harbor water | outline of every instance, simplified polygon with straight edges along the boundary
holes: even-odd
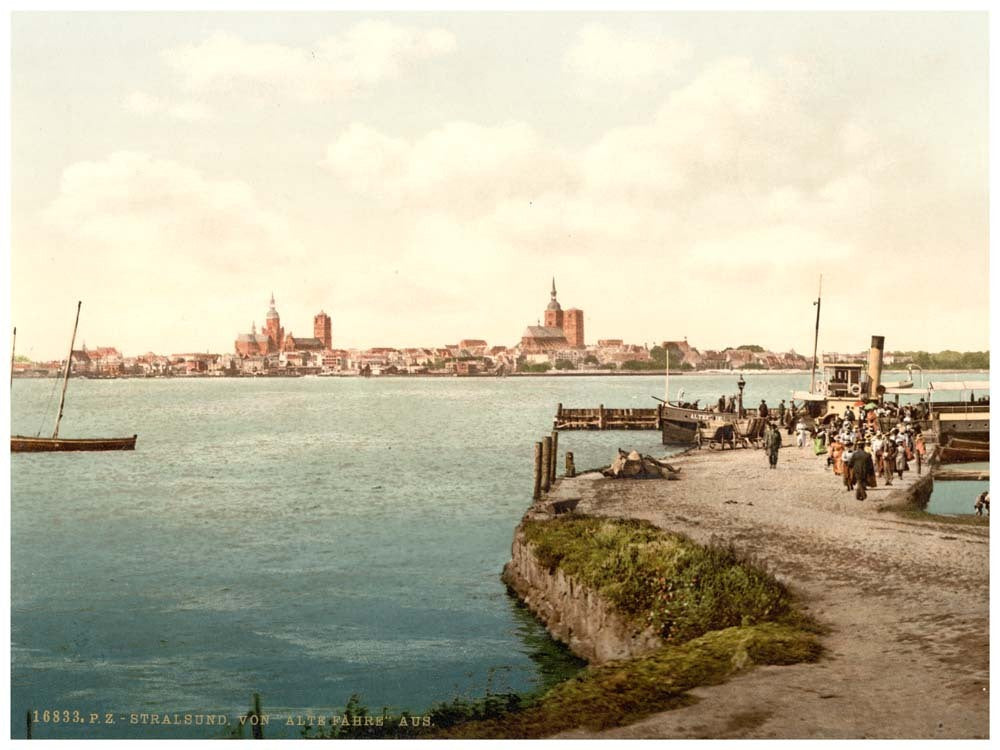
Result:
[[[989,489],[989,481],[959,480],[935,481],[931,496],[926,508],[927,512],[940,515],[975,515],[975,501],[981,493]],[[989,462],[964,463],[950,464],[942,467],[942,471],[962,471],[989,470]]]
[[[112,714],[115,723],[38,723],[34,737],[221,737],[219,727],[132,725],[131,714],[245,714],[254,691],[272,716],[338,713],[353,693],[375,711],[383,706],[420,712],[440,701],[499,692],[537,690],[565,678],[582,666],[507,594],[498,574],[509,556],[512,531],[531,500],[532,444],[550,431],[555,407],[652,407],[664,395],[662,377],[182,379],[70,381],[62,437],[139,435],[135,452],[26,454],[11,455],[11,734],[21,738],[27,710]],[[567,432],[560,434],[560,456],[572,449],[578,470],[609,464],[618,447],[664,456],[658,432]],[[50,435],[58,393],[52,380],[16,380],[12,392],[12,433]],[[748,373],[744,402],[749,409],[765,397],[771,405],[808,385],[809,374]],[[705,403],[736,391],[736,375],[671,377],[671,394]],[[299,729],[272,721],[267,736],[295,736]]]

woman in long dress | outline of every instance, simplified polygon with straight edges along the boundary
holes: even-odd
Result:
[[[843,474],[843,461],[844,445],[835,437],[829,448],[830,454],[833,461],[833,472],[838,476]]]

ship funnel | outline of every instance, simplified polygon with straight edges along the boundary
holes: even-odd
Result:
[[[880,385],[883,361],[884,340],[884,336],[872,336],[868,367],[869,385],[869,398],[878,398],[878,389]]]

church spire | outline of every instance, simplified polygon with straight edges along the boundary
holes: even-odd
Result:
[[[552,311],[561,311],[561,307],[556,297],[557,294],[556,289],[554,277],[552,279],[552,286],[550,296],[551,297],[550,302],[547,307],[547,310]]]

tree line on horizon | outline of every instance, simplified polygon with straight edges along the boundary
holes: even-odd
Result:
[[[953,369],[960,370],[989,369],[989,351],[960,352],[952,350],[944,350],[939,352],[931,353],[924,351],[894,351],[890,353],[898,360],[908,359],[914,364],[924,369]]]

